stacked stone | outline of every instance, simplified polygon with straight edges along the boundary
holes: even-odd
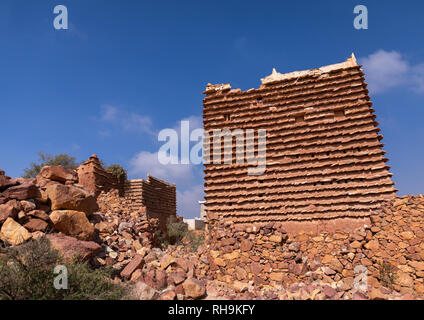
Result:
[[[97,155],[93,154],[93,155],[79,167],[77,169],[79,183],[92,192],[97,196],[103,191],[107,192],[111,190],[119,190],[122,195],[123,190],[123,186],[121,182],[116,177],[105,170],[101,165],[101,163]]]
[[[132,179],[134,180],[129,180],[125,182],[124,193],[129,208],[134,211],[138,211],[141,207],[145,207],[145,204],[143,202],[143,184],[144,180],[140,179]]]
[[[125,198],[127,202],[127,206],[134,211],[145,210],[148,217],[154,218],[158,218],[162,230],[166,230],[166,225],[170,217],[176,218],[176,186],[154,177],[148,175],[147,180],[137,179],[139,180],[130,180],[125,183]]]
[[[381,138],[364,79],[363,73],[353,56],[344,63],[324,67],[312,70],[282,74],[276,72],[262,80],[261,88],[244,91],[231,89],[230,85],[207,85],[203,114],[205,131],[209,133],[210,141],[205,141],[204,150],[213,160],[211,149],[214,129],[255,129],[266,129],[266,172],[260,175],[247,175],[250,159],[247,154],[243,164],[236,164],[235,145],[233,141],[233,164],[205,164],[205,172],[207,212],[211,219],[221,219],[247,224],[252,223],[283,222],[286,231],[315,230],[328,230],[343,225],[352,229],[369,222],[370,210],[377,209],[384,200],[394,198],[395,192],[382,147]],[[258,152],[258,141],[253,144],[254,151]],[[244,148],[249,148],[244,137]]]
[[[312,232],[303,232],[287,235],[280,223],[254,224],[249,226],[239,225],[232,222],[221,222],[216,224],[208,240],[211,251],[209,257],[214,278],[224,282],[240,286],[240,282],[246,286],[250,283],[280,285],[287,287],[295,283],[309,284],[315,281],[322,281],[345,293],[352,299],[357,292],[354,281],[366,270],[368,287],[365,297],[375,289],[385,288],[387,295],[391,289],[400,293],[424,297],[424,197],[420,195],[400,198],[393,202],[385,203],[372,218],[372,224],[361,227],[354,230],[316,233]]]
[[[75,171],[59,166],[53,167],[45,166],[35,179],[12,179],[4,175],[4,171],[0,171],[0,238],[6,245],[17,246],[33,238],[37,239],[45,235],[50,240],[52,247],[60,251],[64,257],[71,259],[75,254],[87,259],[101,249],[100,245],[92,241],[95,237],[95,229],[88,219],[98,208],[93,194],[83,187],[77,184],[78,178]]]

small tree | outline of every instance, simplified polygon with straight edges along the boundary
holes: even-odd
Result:
[[[127,173],[126,171],[121,165],[117,164],[113,164],[109,166],[108,166],[106,170],[113,175],[121,182],[125,181],[127,178]]]
[[[39,173],[44,166],[58,166],[60,165],[66,168],[73,169],[77,169],[78,165],[75,158],[67,154],[52,155],[39,152],[39,163],[31,163],[29,168],[25,169],[23,177],[26,178],[35,178]]]

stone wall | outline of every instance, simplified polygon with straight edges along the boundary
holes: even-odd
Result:
[[[247,175],[250,159],[246,154],[245,164],[235,163],[235,145],[233,137],[233,164],[221,164],[207,163],[205,167],[205,190],[208,216],[240,224],[281,222],[287,231],[296,232],[307,229],[313,231],[336,229],[337,225],[352,229],[369,223],[370,212],[379,207],[382,202],[395,196],[395,191],[381,142],[381,138],[362,70],[353,55],[346,62],[305,71],[282,74],[275,71],[269,76],[262,80],[262,85],[257,89],[246,90],[232,89],[230,85],[208,85],[205,92],[203,115],[205,131],[209,133],[210,140],[205,139],[204,154],[217,154],[210,151],[216,129],[254,129],[266,129],[266,172],[260,175]],[[257,152],[258,141],[254,141],[253,146]],[[243,137],[247,149],[249,141]]]
[[[120,199],[121,207],[125,208],[125,212],[129,213],[133,212],[142,215],[146,214],[150,218],[157,218],[160,223],[160,227],[165,230],[168,217],[172,216],[176,217],[176,186],[156,178],[148,175],[147,180],[140,179],[128,180],[121,183],[118,179],[102,168],[101,163],[96,155],[93,155],[77,169],[79,184],[83,186],[92,192],[98,197],[102,194],[101,201],[104,208],[108,207],[108,199],[113,199],[112,204],[116,206],[117,201],[115,193],[110,197],[107,196],[108,193],[118,190]]]
[[[97,196],[103,191],[107,192],[111,190],[119,190],[120,194],[123,195],[123,186],[114,175],[111,174],[102,168],[101,163],[97,156],[94,154],[77,169],[79,184],[83,186],[92,192]]]
[[[247,226],[234,223],[230,221],[214,221],[215,225],[212,229],[208,226],[211,232],[208,241],[211,250],[209,259],[213,276],[227,283],[252,281],[257,284],[268,283],[288,285],[299,282],[306,282],[321,279],[346,292],[354,287],[354,281],[362,267],[354,271],[359,266],[365,266],[368,284],[374,287],[389,287],[402,293],[409,293],[424,297],[424,197],[420,195],[400,198],[393,202],[385,203],[371,218],[371,223],[352,231],[335,230],[334,232],[302,232],[287,235],[281,223],[275,222],[264,225],[254,224]]]
[[[139,180],[130,180],[126,182],[124,191],[128,206],[134,210],[145,210],[148,217],[159,219],[161,228],[164,230],[166,228],[166,224],[169,217],[176,217],[176,186],[154,177],[148,175],[147,180],[137,179]]]

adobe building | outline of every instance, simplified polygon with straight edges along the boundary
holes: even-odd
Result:
[[[215,164],[211,161],[205,164],[205,195],[209,229],[218,221],[240,226],[263,226],[277,223],[289,233],[343,230],[351,230],[370,223],[370,217],[383,201],[395,198],[395,190],[392,181],[378,128],[362,70],[353,55],[345,62],[305,71],[298,71],[282,74],[273,70],[272,74],[264,78],[259,88],[245,91],[231,88],[231,84],[207,85],[203,106],[204,128],[210,138],[205,138],[204,149],[206,154],[212,154],[211,143],[214,129],[255,129],[266,129],[266,171],[259,175],[247,175],[248,163]],[[255,139],[255,148],[258,143]]]

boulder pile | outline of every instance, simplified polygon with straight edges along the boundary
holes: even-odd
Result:
[[[52,247],[61,253],[68,262],[76,256],[89,261],[93,267],[109,266],[114,268],[116,276],[115,281],[124,282],[133,287],[134,297],[146,299],[196,299],[204,297],[206,293],[205,283],[197,278],[207,276],[207,261],[206,256],[198,263],[198,253],[190,253],[182,247],[176,248],[172,246],[166,251],[160,250],[157,237],[159,229],[159,221],[155,218],[148,218],[143,207],[135,212],[131,211],[124,197],[121,197],[118,190],[103,192],[97,197],[86,188],[78,184],[78,177],[75,171],[59,166],[45,166],[35,179],[11,178],[5,175],[4,171],[0,171],[0,247],[11,246],[18,246],[31,239],[38,239],[44,236],[48,238]]]
[[[424,298],[423,286],[424,282],[424,197],[420,195],[401,197],[392,202],[387,202],[372,216],[371,225],[366,225],[351,232],[340,231],[329,233],[300,232],[288,235],[278,222],[264,225],[249,225],[243,226],[228,222],[218,222],[211,230],[208,240],[210,251],[209,259],[213,277],[221,282],[238,287],[247,287],[251,284],[275,287],[282,286],[286,289],[293,285],[302,283],[307,286],[321,282],[337,291],[334,296],[338,299],[352,299],[356,297],[370,298],[370,294],[388,297],[399,295],[411,295]],[[365,281],[365,285],[360,282]]]
[[[222,220],[206,231],[206,243],[199,246],[195,252],[189,245],[174,245],[160,250],[158,219],[148,217],[143,207],[133,211],[117,189],[99,193],[97,197],[84,187],[78,184],[78,177],[75,171],[59,167],[44,167],[35,179],[10,178],[0,169],[0,247],[18,246],[32,238],[36,239],[46,236],[53,247],[69,260],[76,255],[89,262],[94,267],[112,266],[115,271],[113,280],[131,286],[135,299],[308,299],[314,300],[333,299],[408,299],[424,297],[424,199],[423,195],[402,197],[386,204],[372,216],[371,223],[352,232],[313,233],[301,232],[289,235],[279,223],[239,225]]]

